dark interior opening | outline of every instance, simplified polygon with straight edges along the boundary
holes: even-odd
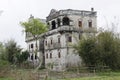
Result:
[[[59,28],[60,26],[60,19],[58,17],[57,22]]]
[[[64,17],[62,21],[63,21],[63,25],[69,25],[70,23],[70,21],[68,17]]]
[[[56,25],[55,21],[52,21],[52,29],[56,29]]]
[[[31,56],[31,60],[33,60],[33,53]]]

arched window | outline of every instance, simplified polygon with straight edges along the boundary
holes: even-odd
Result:
[[[35,55],[35,59],[37,59],[37,55]]]
[[[59,50],[58,54],[58,58],[61,58],[61,54]]]
[[[52,29],[56,29],[56,22],[54,21],[52,21]]]
[[[46,57],[48,60],[48,53],[46,53]]]
[[[72,36],[68,36],[68,42],[72,42]]]
[[[63,25],[69,25],[70,23],[70,21],[68,17],[64,17],[62,21],[63,23]]]
[[[60,37],[58,37],[58,43],[60,43]]]
[[[91,29],[92,25],[92,20],[89,20],[88,23],[88,27],[90,27]]]
[[[47,47],[47,41],[46,39],[45,44]]]
[[[33,60],[33,53],[31,56],[31,60]]]
[[[82,21],[78,21],[78,26],[81,27],[82,27]]]
[[[31,44],[31,48],[35,47],[33,46],[35,45]]]
[[[51,38],[51,46],[53,44],[53,40]]]
[[[60,25],[60,19],[58,17],[57,22],[59,28]]]
[[[52,58],[52,53],[50,53],[50,58]]]

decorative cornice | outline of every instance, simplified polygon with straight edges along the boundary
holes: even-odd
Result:
[[[58,11],[54,9],[53,8],[50,12],[49,16],[45,17],[47,18],[47,21],[49,21],[59,16],[64,15],[75,15],[88,16],[96,16],[97,12],[96,11],[92,11],[80,10],[76,10],[70,9],[60,10]]]

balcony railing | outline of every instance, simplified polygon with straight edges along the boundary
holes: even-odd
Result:
[[[59,27],[58,30],[59,32],[68,31],[83,32],[97,32],[97,28],[95,27],[87,27],[89,28],[84,27],[86,28],[82,27],[84,28],[70,26],[61,26],[63,27]]]
[[[59,31],[73,31],[74,30],[73,27],[67,26],[61,26],[63,27],[59,27],[58,30]]]

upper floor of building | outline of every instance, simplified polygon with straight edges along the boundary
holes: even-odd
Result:
[[[46,19],[47,25],[49,26],[49,30],[59,29],[57,28],[66,26],[72,27],[77,30],[79,29],[84,30],[90,28],[96,28],[97,24],[97,19],[96,21],[97,15],[96,17],[97,13],[97,12],[93,10],[95,9],[91,8],[91,11],[79,10],[65,9],[67,10],[60,10],[58,11],[54,9],[51,10],[49,15]],[[68,27],[64,27],[66,28]]]
[[[91,8],[91,11],[79,10],[74,10],[70,9],[60,10],[58,11],[54,9],[51,10],[49,14],[46,18],[46,23],[45,20],[40,21],[48,25],[48,27],[49,31],[45,33],[44,33],[41,35],[39,36],[49,36],[57,33],[60,32],[60,33],[65,32],[80,32],[95,33],[97,32],[97,12],[93,10],[95,9]],[[26,33],[26,41],[33,40],[34,40],[33,37],[30,37],[30,33]]]

